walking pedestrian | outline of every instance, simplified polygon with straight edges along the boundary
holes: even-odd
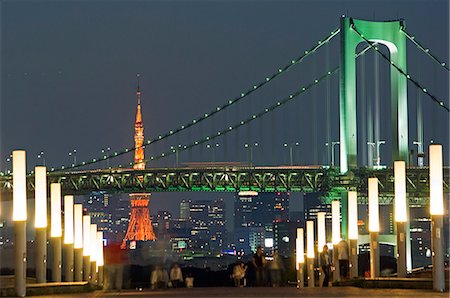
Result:
[[[347,243],[344,239],[341,239],[337,246],[338,254],[338,263],[341,281],[342,280],[348,279],[349,265],[349,247]]]
[[[320,262],[322,271],[324,275],[324,279],[323,282],[322,287],[328,287],[329,283],[330,272],[330,268],[331,264],[330,257],[327,244],[323,246],[323,250],[320,254]]]
[[[171,283],[173,288],[177,288],[181,286],[181,284],[183,281],[183,277],[181,269],[178,264],[179,263],[175,263],[171,269],[169,274]]]
[[[261,246],[258,246],[256,252],[253,257],[252,263],[255,269],[256,281],[256,286],[264,286],[265,279],[265,275],[264,273],[266,262],[264,256],[263,251]]]

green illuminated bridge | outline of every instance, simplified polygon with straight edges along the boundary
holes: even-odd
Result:
[[[347,190],[358,190],[363,198],[367,192],[367,177],[375,177],[379,179],[380,194],[388,200],[393,197],[394,187],[394,174],[392,168],[375,169],[371,168],[359,168],[344,175],[339,174],[339,168],[333,168],[318,166],[288,166],[260,167],[238,166],[212,166],[208,167],[154,168],[143,170],[121,169],[62,172],[49,174],[49,183],[60,182],[64,193],[77,194],[87,194],[93,191],[106,191],[110,193],[149,192],[204,191],[232,192],[250,190],[261,192],[321,192],[331,197]],[[407,190],[411,198],[428,198],[429,178],[429,169],[425,167],[409,167],[407,171]],[[8,198],[12,192],[12,182],[10,176],[5,176],[0,178],[2,193]],[[445,182],[450,180],[450,167],[444,167],[444,192],[450,192],[449,185]],[[30,175],[28,179],[28,190],[32,193],[34,189],[34,176]]]

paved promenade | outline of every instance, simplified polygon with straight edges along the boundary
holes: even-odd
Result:
[[[174,297],[181,297],[185,298],[192,297],[213,297],[215,298],[228,297],[238,298],[243,297],[302,297],[388,297],[392,298],[397,297],[414,297],[418,298],[427,297],[449,297],[449,293],[437,293],[430,290],[391,289],[370,289],[351,287],[309,288],[298,290],[294,287],[272,288],[235,288],[230,287],[226,288],[196,288],[188,289],[184,288],[178,289],[171,289],[160,291],[152,291],[144,289],[143,291],[124,291],[119,293],[113,292],[103,292],[99,291],[90,293],[45,296],[48,297],[62,298],[83,297],[89,298],[100,297],[159,297],[163,298]]]

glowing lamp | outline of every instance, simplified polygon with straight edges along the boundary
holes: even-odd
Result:
[[[394,182],[395,202],[394,206],[395,210],[395,222],[407,222],[407,213],[406,190],[406,163],[403,161],[394,161]]]
[[[79,249],[83,248],[83,222],[82,205],[80,204],[75,204],[74,207],[74,247],[75,249]]]
[[[84,215],[83,218],[83,256],[90,256],[90,242],[91,244],[90,237],[90,216],[88,215]]]
[[[61,209],[61,185],[58,183],[51,183],[50,187],[51,205],[51,237],[61,237],[62,235]]]
[[[326,213],[324,212],[319,212],[317,213],[318,237],[318,251],[319,253],[323,251],[323,246],[326,245],[326,238],[325,221],[325,217]]]
[[[16,150],[12,152],[13,184],[13,221],[27,221],[27,213],[26,190],[26,152],[23,150]]]
[[[35,169],[35,228],[47,228],[47,186],[46,167],[42,166],[36,166]]]
[[[444,215],[443,194],[443,172],[442,149],[442,145],[437,144],[429,145],[429,152],[430,156],[429,163],[430,178],[429,176],[430,186],[430,215]]]
[[[378,186],[378,179],[376,178],[369,178],[368,181],[368,190],[369,212],[369,226],[368,228],[369,232],[379,232],[379,219]]]
[[[340,241],[341,240],[340,233],[340,202],[338,201],[332,201],[332,241],[333,245],[337,245]]]
[[[98,231],[97,234],[97,268],[104,265],[103,246],[103,233],[102,231]]]
[[[314,258],[314,222],[312,221],[307,221],[307,227],[306,225],[307,231],[307,258]]]
[[[358,238],[358,220],[357,199],[357,192],[355,191],[349,191],[348,194],[348,225],[349,223],[348,230],[348,235],[349,239],[353,240],[357,240]]]
[[[71,195],[67,195],[65,196],[64,197],[64,244],[73,244],[74,242],[74,197]]]
[[[303,264],[305,260],[304,259],[304,230],[301,228],[297,228],[296,248],[296,270],[299,270],[299,263]]]
[[[98,255],[97,252],[97,224],[91,224],[90,227],[90,250],[90,261],[92,262],[96,262],[97,260]]]

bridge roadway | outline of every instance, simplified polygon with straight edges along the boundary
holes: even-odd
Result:
[[[294,287],[280,287],[276,288],[262,287],[258,288],[252,287],[241,288],[229,287],[219,288],[194,288],[188,289],[186,288],[151,291],[147,289],[130,291],[130,290],[119,292],[105,292],[97,291],[92,293],[51,295],[45,297],[64,298],[69,298],[82,296],[87,298],[102,297],[156,297],[160,298],[165,297],[213,297],[215,298],[228,297],[238,298],[243,297],[256,297],[260,298],[273,297],[368,297],[387,297],[391,298],[400,297],[448,297],[448,293],[438,293],[431,290],[407,289],[375,289],[351,287],[308,288],[298,289]]]
[[[319,166],[270,166],[260,167],[219,165],[221,166],[194,166],[174,168],[150,168],[143,170],[124,169],[122,168],[58,172],[49,172],[48,177],[49,183],[58,182],[62,184],[63,193],[76,195],[87,194],[93,191],[106,191],[110,193],[206,191],[231,192],[251,190],[261,192],[323,192],[325,197],[331,198],[339,196],[340,192],[347,190],[357,190],[360,195],[360,200],[364,201],[367,193],[367,177],[377,177],[379,181],[379,189],[382,202],[391,203],[394,190],[394,179],[393,168],[384,168],[378,169],[361,167],[341,176],[338,168],[334,168]],[[407,172],[407,191],[411,201],[416,202],[426,203],[429,189],[429,167],[408,167]],[[12,176],[1,176],[0,181],[1,192],[4,201],[11,197],[12,189]],[[444,170],[444,192],[449,193],[450,167],[446,166]],[[34,196],[34,176],[30,174],[27,180],[27,186],[31,196]]]

